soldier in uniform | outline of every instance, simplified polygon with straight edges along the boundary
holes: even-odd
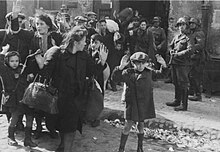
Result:
[[[184,18],[179,18],[177,22],[177,25],[180,32],[179,34],[175,36],[170,45],[171,49],[170,54],[171,52],[171,59],[170,61],[173,83],[175,87],[175,98],[174,102],[167,102],[166,105],[169,106],[173,106],[175,111],[186,111],[188,106],[188,94],[189,78],[188,76],[192,66],[191,55],[194,53],[193,48],[193,42],[190,38],[188,34],[188,25],[189,27],[187,20]]]
[[[200,24],[198,19],[194,18],[191,18],[189,23],[190,23],[191,38],[194,42],[194,53],[191,57],[193,65],[192,64],[192,69],[190,72],[189,79],[190,77],[190,88],[193,88],[189,90],[192,90],[193,96],[189,96],[189,100],[196,101],[202,101],[201,90],[200,86],[201,86],[203,70],[203,68],[205,60],[204,43],[205,45],[205,35],[203,31],[199,29]]]
[[[153,25],[154,26],[150,27],[151,32],[152,31],[155,41],[156,49],[157,49],[157,53],[159,54],[165,59],[166,50],[165,49],[166,37],[164,29],[160,27],[160,25],[161,19],[158,17],[154,17],[153,20]]]

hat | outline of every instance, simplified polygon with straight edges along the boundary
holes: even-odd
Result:
[[[194,24],[199,25],[199,20],[195,18],[191,18],[189,22],[190,23],[196,23]]]
[[[161,22],[161,21],[160,17],[154,17],[153,20],[153,22]]]
[[[12,16],[12,12],[11,12],[7,14],[6,14],[5,18],[8,20],[11,20]],[[25,14],[21,13],[19,13],[18,16],[18,18],[25,19],[26,18]]]
[[[74,20],[83,22],[87,22],[87,18],[86,18],[82,16],[76,16],[74,19]]]
[[[182,17],[178,19],[176,26],[179,26],[181,24],[188,24],[185,18]]]
[[[61,8],[59,9],[62,10],[69,10],[67,6],[68,5],[62,4]]]
[[[91,11],[86,13],[87,16],[92,15],[96,15],[94,16],[98,15],[94,12]]]
[[[136,61],[143,62],[144,63],[149,61],[149,58],[147,54],[142,52],[137,52],[133,54],[130,58],[130,59],[132,62]]]

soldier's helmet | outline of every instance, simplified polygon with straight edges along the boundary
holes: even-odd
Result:
[[[134,61],[145,63],[149,61],[149,58],[147,54],[142,52],[137,52],[133,54],[130,58],[131,62],[136,62]]]
[[[200,25],[200,21],[199,20],[195,18],[191,18],[189,22],[190,23],[195,23],[196,25]]]
[[[176,24],[176,26],[179,26],[180,24],[184,24],[188,25],[188,23],[186,19],[187,18],[182,17],[180,18],[179,18]]]

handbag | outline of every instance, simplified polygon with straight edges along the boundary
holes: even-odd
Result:
[[[2,86],[1,97],[0,110],[1,111],[5,111],[3,110],[4,108],[3,107],[7,102],[9,98],[9,95],[6,94],[4,85],[2,77],[0,75],[0,79]]]
[[[44,111],[44,112],[52,114],[57,114],[58,112],[57,102],[58,98],[58,90],[54,87],[51,84],[51,79],[48,85],[45,80],[44,83],[38,82],[36,82],[36,80],[39,75],[37,74],[33,82],[29,84],[29,85],[25,91],[23,98],[21,101],[21,103],[28,105],[28,107]]]
[[[85,116],[87,121],[92,121],[97,119],[102,111],[104,107],[104,102],[103,104],[104,98],[104,96],[103,96],[101,88],[97,81],[94,79],[92,79],[91,86],[90,84],[87,100],[86,110],[86,114]]]

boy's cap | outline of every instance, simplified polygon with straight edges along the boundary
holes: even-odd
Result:
[[[149,58],[147,54],[142,52],[137,52],[133,54],[130,58],[130,59],[132,62],[135,61],[144,62],[144,63],[149,61]]]

